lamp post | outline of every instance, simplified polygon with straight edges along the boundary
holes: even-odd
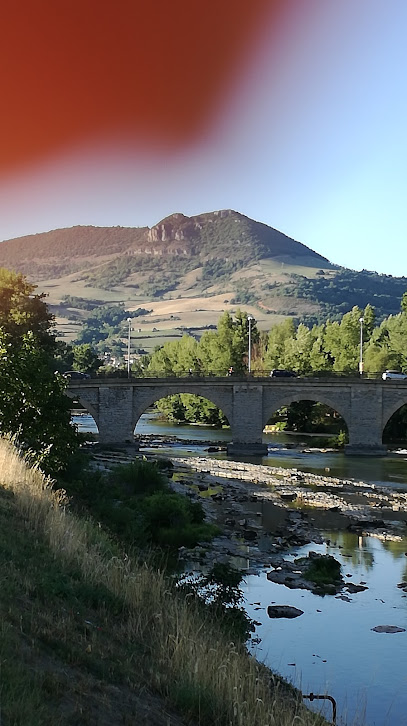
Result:
[[[128,325],[128,336],[127,357],[127,375],[129,379],[130,377],[130,359],[131,339],[131,326],[132,318],[128,317],[127,319]]]
[[[254,320],[253,316],[249,315],[247,316],[248,324],[248,368],[249,374],[251,371],[251,325],[253,320]]]
[[[359,368],[359,373],[362,377],[364,368],[363,357],[363,328],[364,318],[360,316],[359,320],[360,326],[360,347]]]

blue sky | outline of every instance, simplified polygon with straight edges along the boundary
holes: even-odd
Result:
[[[151,226],[176,210],[190,215],[229,207],[278,229],[338,264],[355,269],[369,269],[388,274],[407,276],[407,138],[407,3],[403,0],[309,0],[303,4],[294,2],[295,9],[276,39],[269,22],[264,23],[252,51],[222,94],[222,99],[199,138],[172,152],[156,151],[139,139],[138,144],[124,136],[100,134],[0,177],[0,240],[75,225],[115,226]]]

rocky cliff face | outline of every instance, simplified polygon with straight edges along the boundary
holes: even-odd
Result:
[[[172,247],[171,243],[184,242],[188,243],[188,246],[198,238],[199,234],[199,230],[203,227],[199,223],[188,217],[180,213],[175,213],[148,230],[147,237],[148,242],[153,245],[163,243],[168,244]],[[188,254],[188,250],[185,246],[182,251],[184,254]],[[175,250],[179,255],[179,250]]]

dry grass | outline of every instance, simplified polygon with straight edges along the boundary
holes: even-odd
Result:
[[[0,442],[0,466],[2,487],[12,493],[20,512],[36,536],[44,538],[55,560],[63,566],[73,567],[79,571],[85,583],[105,587],[115,600],[123,603],[123,615],[115,622],[110,636],[134,647],[133,660],[138,652],[143,653],[144,676],[152,687],[163,695],[195,723],[228,726],[316,726],[324,721],[304,708],[296,692],[275,678],[247,654],[246,650],[226,641],[218,624],[204,618],[189,599],[179,596],[163,574],[145,565],[139,565],[124,556],[113,554],[110,541],[95,524],[73,515],[68,509],[63,495],[54,492],[49,481],[37,470],[28,467],[24,460],[8,441]]]

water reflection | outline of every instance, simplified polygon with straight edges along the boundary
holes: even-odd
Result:
[[[371,628],[383,624],[391,624],[407,628],[407,594],[397,587],[405,575],[406,564],[401,555],[407,548],[407,539],[390,545],[372,537],[359,537],[350,533],[326,531],[323,536],[331,542],[330,546],[313,544],[295,550],[290,557],[304,556],[311,550],[332,554],[340,561],[345,582],[357,584],[366,583],[368,589],[348,596],[348,602],[332,596],[321,597],[307,591],[292,590],[267,580],[266,570],[257,576],[246,576],[244,588],[249,616],[260,623],[255,633],[261,639],[259,644],[251,646],[257,657],[306,692],[328,693],[337,700],[339,713],[346,718],[337,722],[355,725],[362,722],[366,726],[407,726],[407,633],[381,634],[373,632]],[[267,616],[267,607],[271,604],[283,604],[300,608],[305,613],[294,620],[270,620]],[[330,715],[328,707],[325,715]]]

